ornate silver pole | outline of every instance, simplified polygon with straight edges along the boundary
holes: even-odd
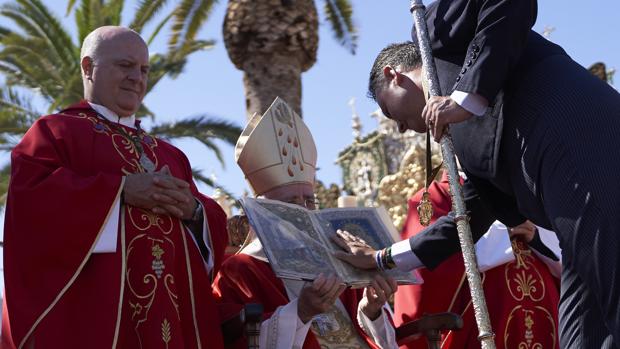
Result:
[[[440,140],[444,164],[448,171],[449,183],[460,244],[462,250],[466,274],[470,288],[472,303],[479,332],[478,338],[483,349],[495,349],[494,336],[491,327],[480,275],[478,268],[473,241],[458,173],[452,141],[447,130]],[[428,83],[429,91],[431,96],[440,96],[441,92],[435,65],[430,45],[430,39],[425,19],[425,7],[421,0],[410,0],[410,10],[413,16],[425,77]]]

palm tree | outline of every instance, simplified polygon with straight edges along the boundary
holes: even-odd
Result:
[[[598,62],[593,64],[587,69],[591,72],[591,73],[599,78],[604,81],[609,83],[609,84],[613,85],[613,77],[615,73],[615,69],[607,69],[606,65],[602,62]]]
[[[83,92],[79,63],[81,42],[89,32],[103,25],[120,25],[124,0],[81,0],[74,12],[78,35],[75,41],[61,23],[40,0],[17,0],[0,6],[0,15],[13,21],[19,31],[0,26],[0,71],[5,77],[5,86],[0,86],[0,150],[10,151],[30,126],[41,114],[53,112],[82,98]],[[129,26],[147,38],[147,44],[151,44],[166,25],[171,24],[167,52],[151,55],[148,92],[165,76],[175,79],[182,71],[190,54],[213,47],[213,41],[196,39],[197,32],[208,17],[214,1],[181,1],[155,25],[153,31],[146,36],[143,32],[144,26],[156,19],[167,1],[151,1],[143,0],[139,5]],[[153,127],[152,133],[164,138],[194,137],[214,152],[223,166],[223,159],[214,140],[219,139],[233,146],[242,129],[232,123],[202,116]],[[33,109],[31,101],[34,94],[43,98],[47,105],[45,113]],[[7,167],[0,170],[0,195],[6,193]],[[136,116],[155,116],[146,106],[142,105]],[[67,8],[68,16],[76,6],[76,0],[69,0]]]
[[[309,0],[265,0],[261,1],[243,0],[229,0],[223,28],[224,41],[230,58],[237,68],[244,71],[244,83],[248,118],[255,113],[263,113],[278,95],[288,102],[294,110],[301,115],[301,74],[311,68],[316,61],[318,42],[318,19],[315,1]],[[352,8],[349,0],[324,0],[324,12],[337,40],[352,53],[355,53],[357,37],[356,30],[352,20]]]

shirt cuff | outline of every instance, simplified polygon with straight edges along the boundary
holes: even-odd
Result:
[[[469,112],[475,115],[479,116],[483,116],[486,112],[488,105],[488,101],[483,97],[475,93],[468,93],[462,91],[454,90],[450,96],[450,98],[463,108]]]
[[[408,239],[396,243],[392,245],[391,250],[392,259],[396,265],[397,269],[404,271],[408,271],[422,267],[423,265],[419,258],[417,256],[411,249],[410,243]]]
[[[507,227],[499,221],[495,221],[488,230],[475,244],[476,257],[479,271],[483,272],[504,264],[511,262],[515,259]]]
[[[381,311],[381,315],[375,320],[371,320],[366,316],[358,305],[357,319],[360,326],[368,336],[369,335],[378,346],[383,349],[392,348],[397,348],[395,330],[386,312],[391,314],[391,311],[386,303]]]

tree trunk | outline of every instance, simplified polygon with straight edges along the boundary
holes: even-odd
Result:
[[[301,116],[301,73],[311,68],[316,60],[318,41],[318,17],[314,0],[229,0],[227,11],[223,26],[223,37],[230,58],[237,68],[244,71],[244,84],[246,96],[247,117],[249,118],[255,113],[263,114],[276,97],[280,97]]]
[[[249,121],[254,113],[262,114],[266,111],[276,97],[282,98],[296,112],[301,116],[301,93],[302,89],[301,82],[302,67],[298,60],[285,53],[278,52],[274,52],[270,54],[256,54],[246,59],[243,66],[244,76],[243,80],[245,89],[247,117]]]

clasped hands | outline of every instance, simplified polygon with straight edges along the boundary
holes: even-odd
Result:
[[[148,210],[156,214],[169,215],[182,219],[190,219],[192,216],[197,204],[191,192],[189,183],[173,176],[166,164],[159,171],[151,173],[138,173],[127,175],[125,179],[123,190],[123,197],[126,204]]]

